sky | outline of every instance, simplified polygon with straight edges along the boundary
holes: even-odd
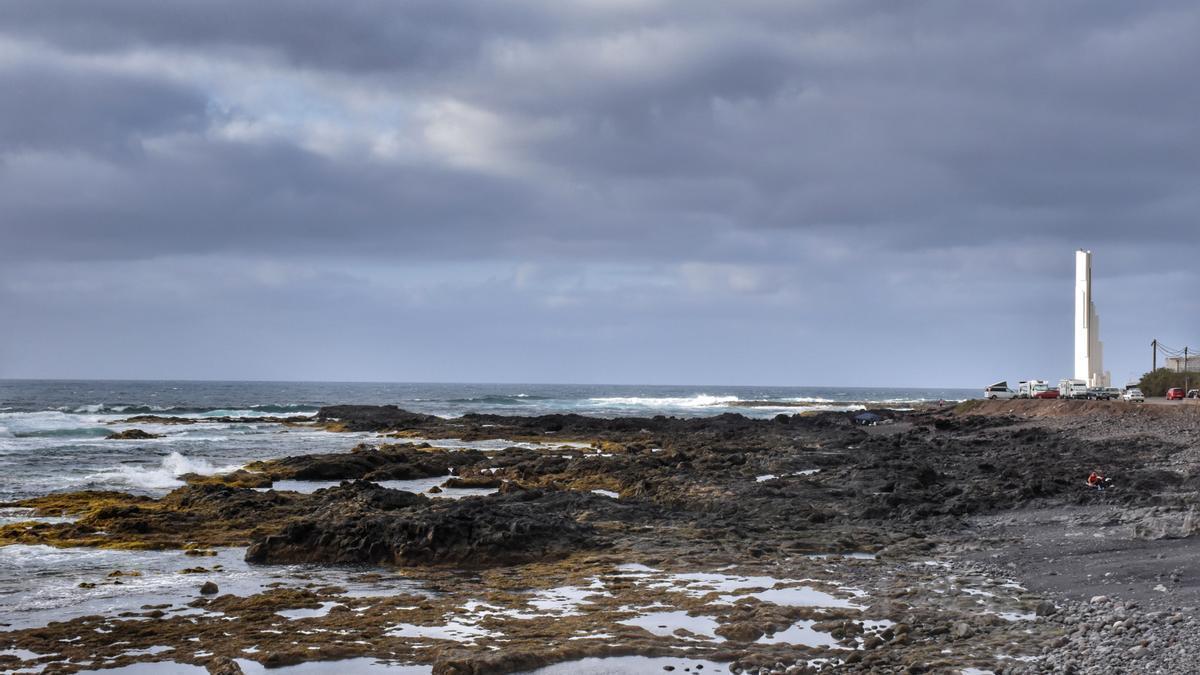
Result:
[[[509,0],[503,3],[414,0],[104,2],[9,0],[0,4],[0,378],[237,379],[977,387],[999,380],[1071,376],[1074,250],[1093,250],[1095,300],[1114,384],[1150,369],[1150,340],[1200,349],[1200,86],[1200,5],[1190,1],[1014,0],[1009,2],[814,0]]]

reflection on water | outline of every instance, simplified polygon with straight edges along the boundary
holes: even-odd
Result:
[[[197,611],[184,605],[199,596],[198,587],[207,580],[217,583],[221,594],[250,595],[267,590],[271,584],[299,587],[309,584],[336,585],[347,589],[347,594],[362,596],[421,592],[419,585],[382,569],[363,567],[321,567],[309,565],[266,566],[246,564],[242,548],[217,549],[217,556],[195,557],[180,551],[123,551],[76,548],[59,549],[47,546],[10,545],[0,548],[0,568],[7,572],[0,577],[0,604],[4,609],[1,620],[3,630],[31,627],[91,614],[110,615],[147,605],[177,605],[167,613],[193,613]],[[200,573],[182,573],[199,566],[209,571]]]

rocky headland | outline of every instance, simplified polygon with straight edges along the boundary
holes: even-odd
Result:
[[[880,424],[860,425],[851,413],[795,414],[762,421],[731,414],[699,419],[468,415],[449,420],[386,406],[331,406],[309,421],[332,431],[372,432],[377,439],[339,452],[261,461],[219,476],[187,476],[188,484],[158,499],[115,492],[57,493],[8,505],[67,520],[0,526],[0,543],[187,552],[195,557],[196,596],[185,606],[145,607],[0,632],[0,670],[40,666],[48,673],[95,667],[166,660],[228,670],[242,657],[272,665],[363,656],[432,665],[434,673],[518,672],[583,657],[626,655],[700,657],[728,664],[736,672],[953,672],[968,668],[1001,672],[1189,672],[1200,592],[1188,564],[1200,524],[1200,407],[1135,406],[1118,402],[988,401],[902,412],[878,410]],[[246,596],[220,592],[221,571],[204,565],[206,555],[234,547],[254,566],[341,566],[348,582],[373,575],[401,575],[405,591],[362,597],[337,586],[293,584]],[[489,450],[439,447],[445,441],[508,440],[509,446]],[[1083,484],[1088,471],[1099,468],[1114,480],[1101,492]],[[388,486],[434,481],[425,493]],[[491,493],[448,498],[462,489]],[[311,482],[310,491],[281,488]]]

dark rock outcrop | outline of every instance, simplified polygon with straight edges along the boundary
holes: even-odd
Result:
[[[334,453],[296,456],[250,464],[248,468],[261,473],[275,480],[291,479],[296,480],[405,480],[449,475],[455,469],[482,461],[486,456],[477,450],[447,451],[432,449],[427,445],[389,444],[378,448],[361,443],[349,453]]]
[[[831,413],[781,415],[770,421],[758,420],[732,413],[700,418],[681,418],[662,416],[644,417],[601,418],[575,414],[552,414],[528,417],[470,413],[451,420],[409,412],[393,406],[341,405],[323,407],[317,414],[317,420],[338,429],[350,431],[396,431],[422,435],[428,438],[538,438],[552,444],[556,438],[601,440],[618,438],[622,441],[661,445],[663,440],[686,435],[712,443],[755,444],[759,438],[777,436],[781,427],[798,431],[829,430],[843,433],[851,424],[849,413]]]
[[[336,421],[344,423],[350,431],[379,431],[420,426],[444,421],[434,416],[410,412],[393,405],[378,406],[370,405],[337,405],[322,407],[317,414],[317,421],[330,422]]]
[[[244,672],[238,663],[229,657],[216,657],[208,661],[205,667],[210,675],[243,675]]]
[[[325,505],[311,516],[290,521],[279,533],[256,539],[246,553],[247,561],[258,563],[394,563],[403,565],[453,563],[469,566],[482,566],[556,557],[599,543],[593,528],[575,517],[595,504],[593,496],[574,493],[544,493],[537,491],[456,500],[435,500],[366,483],[352,483],[324,492]]]
[[[137,428],[133,428],[123,431],[110,433],[105,438],[109,440],[143,440],[159,438],[162,435],[153,434]]]

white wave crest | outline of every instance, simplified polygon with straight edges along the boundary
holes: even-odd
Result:
[[[231,417],[251,418],[262,417],[315,417],[316,412],[301,412],[297,411],[283,412],[254,409],[229,408],[227,409],[217,409],[196,413],[191,413],[180,416],[204,418]]]
[[[10,438],[14,437],[11,431],[4,425],[0,425],[0,438]]]
[[[82,430],[87,435],[86,431],[119,418],[114,415],[68,413],[60,411],[40,411],[36,412],[12,412],[0,413],[0,421],[11,433],[18,434],[59,431]]]
[[[84,478],[90,483],[114,484],[153,490],[172,489],[184,484],[178,477],[189,473],[208,475],[230,471],[237,469],[237,465],[219,467],[204,459],[186,457],[177,452],[172,452],[163,459],[158,467],[136,466],[124,466],[88,475]]]
[[[588,399],[590,403],[601,406],[618,406],[660,408],[698,408],[720,406],[740,401],[738,396],[720,396],[705,394],[699,394],[688,397],[605,397]]]

